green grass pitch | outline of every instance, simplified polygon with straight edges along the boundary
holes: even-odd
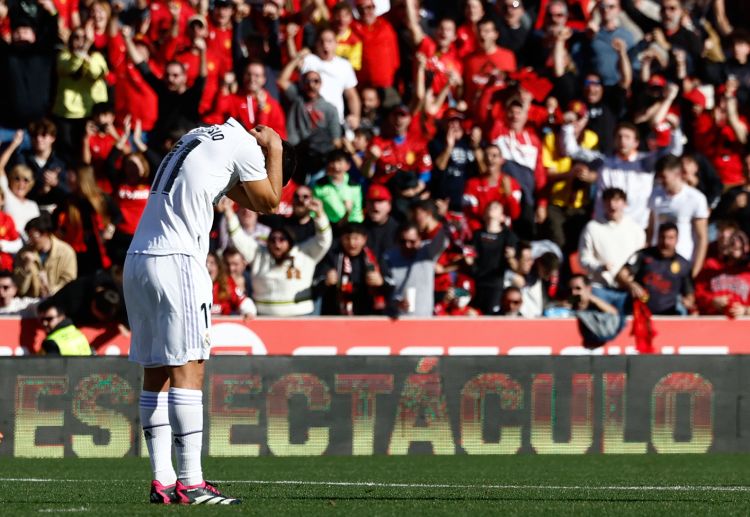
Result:
[[[147,504],[150,474],[147,460],[136,458],[109,460],[66,459],[62,460],[0,459],[0,515],[106,515],[110,516],[195,514],[312,515],[492,515],[681,515],[750,515],[750,454],[680,456],[498,456],[486,457],[452,456],[261,458],[204,459],[204,471],[208,479],[220,481],[219,486],[230,495],[244,499],[242,507],[165,507]]]

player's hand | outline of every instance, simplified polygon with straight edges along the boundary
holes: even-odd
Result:
[[[282,149],[282,140],[278,133],[270,127],[262,125],[259,125],[249,131],[250,134],[255,137],[259,145],[266,151],[274,149],[280,152]]]

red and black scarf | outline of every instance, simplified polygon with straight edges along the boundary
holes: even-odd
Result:
[[[341,315],[354,315],[354,304],[353,296],[354,286],[352,282],[352,271],[353,273],[352,259],[348,256],[342,253],[339,262],[339,274],[338,297],[339,311]],[[367,272],[374,271],[380,273],[379,264],[373,252],[368,246],[363,249],[365,268],[362,275],[365,280]],[[386,306],[385,298],[378,287],[374,287],[368,286],[373,302],[373,309],[377,311],[383,311]]]

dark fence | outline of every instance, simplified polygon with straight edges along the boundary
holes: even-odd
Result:
[[[205,453],[211,456],[426,454],[472,454],[697,453],[748,451],[750,431],[750,358],[733,356],[499,357],[217,357],[208,362],[204,399],[205,419]],[[0,455],[20,457],[118,457],[145,453],[138,415],[140,368],[123,358],[8,358],[0,360]]]

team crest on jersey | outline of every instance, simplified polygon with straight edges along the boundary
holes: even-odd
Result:
[[[204,348],[210,348],[211,346],[211,339],[210,332],[206,331],[203,337],[203,342]]]
[[[675,260],[671,263],[670,269],[673,274],[679,274],[681,270],[681,267],[679,261]]]

